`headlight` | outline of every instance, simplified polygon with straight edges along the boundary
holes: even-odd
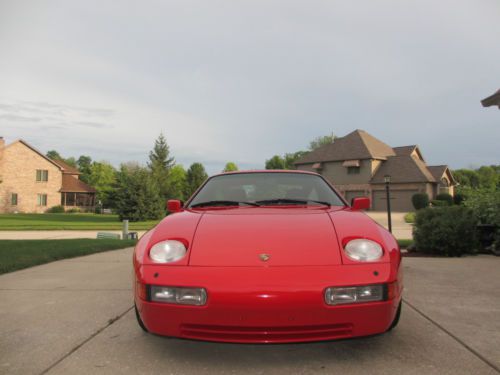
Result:
[[[382,247],[377,243],[373,241],[366,239],[355,239],[350,241],[345,245],[344,250],[347,256],[352,259],[358,261],[374,261],[379,259],[382,257],[383,253]]]
[[[182,242],[174,240],[166,240],[168,241],[163,241],[156,244],[150,249],[149,256],[152,261],[158,263],[168,263],[177,261],[184,257],[187,251],[185,246]]]
[[[207,294],[205,288],[191,288],[171,287],[159,286],[151,285],[151,300],[155,302],[159,302],[200,306],[205,305],[207,298]]]
[[[380,285],[371,285],[347,287],[331,287],[326,289],[324,297],[327,304],[332,305],[359,303],[380,301],[384,300],[384,286],[379,284]]]

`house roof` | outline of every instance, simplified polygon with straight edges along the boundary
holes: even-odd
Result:
[[[391,147],[364,131],[359,129],[350,133],[343,137],[337,138],[333,143],[322,146],[317,149],[306,154],[295,162],[296,165],[330,161],[356,160],[367,159],[380,159],[385,160],[387,157],[396,155],[394,151]]]
[[[496,106],[500,109],[500,90],[497,91],[497,92],[490,96],[482,100],[481,102],[483,106],[483,107]]]
[[[402,183],[425,182],[436,182],[436,180],[423,161],[415,158],[409,155],[401,155],[388,158],[379,168],[371,180],[371,183],[384,183],[384,175],[391,175],[391,183]]]
[[[55,161],[49,158],[37,149],[29,144],[25,141],[21,139],[17,139],[5,147],[6,148],[8,148],[12,146],[17,143],[20,143],[26,147],[30,149],[37,154],[51,163],[60,168],[61,168]]]
[[[456,184],[456,181],[453,176],[447,165],[440,165],[436,166],[429,166],[427,167],[435,179],[436,181],[440,181],[444,174],[448,174],[450,179],[453,184]]]
[[[74,167],[69,165],[65,162],[61,160],[57,159],[51,159],[52,161],[60,167],[64,175],[65,174],[71,174],[75,175],[76,174],[80,175],[81,173],[78,169]]]
[[[75,177],[70,174],[63,173],[62,178],[62,185],[61,192],[76,192],[95,193],[96,190],[82,181]]]

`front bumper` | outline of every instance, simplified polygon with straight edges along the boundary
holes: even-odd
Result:
[[[152,302],[142,299],[136,291],[135,300],[142,321],[150,332],[161,335],[210,341],[252,343],[284,343],[328,340],[371,335],[385,332],[393,321],[400,299],[400,289],[392,299],[385,301],[349,305],[329,306],[324,301],[324,291],[326,287],[395,282],[390,277],[390,264],[373,264],[355,266],[299,267],[181,267],[143,266],[135,272],[139,284],[202,287],[207,290],[208,298],[205,306],[189,306]]]

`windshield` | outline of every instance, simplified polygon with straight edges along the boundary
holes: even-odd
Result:
[[[248,173],[221,175],[210,178],[189,204],[189,208],[214,205],[244,205],[249,206],[262,205],[299,204],[316,205],[341,206],[345,205],[339,197],[321,177],[316,175],[295,173],[281,173]]]

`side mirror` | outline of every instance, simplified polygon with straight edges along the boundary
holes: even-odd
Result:
[[[167,203],[167,210],[172,213],[174,213],[182,211],[182,202],[179,200],[168,200]]]
[[[353,198],[351,202],[351,206],[353,210],[365,210],[370,208],[370,199],[367,197],[356,197],[358,198]]]

